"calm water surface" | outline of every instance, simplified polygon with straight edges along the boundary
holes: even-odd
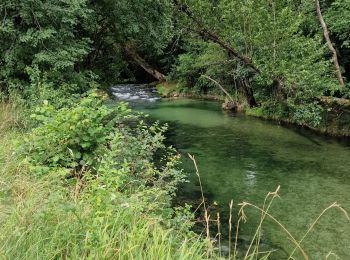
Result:
[[[191,182],[182,187],[182,193],[194,199],[198,199],[199,185],[195,175],[193,166],[186,154],[194,154],[198,163],[204,190],[211,202],[218,202],[224,222],[227,218],[229,201],[233,199],[235,207],[233,223],[237,220],[238,202],[247,201],[261,206],[267,193],[276,189],[280,185],[280,198],[275,200],[269,212],[280,221],[299,240],[322,210],[334,202],[341,204],[345,209],[350,210],[350,144],[339,142],[333,139],[315,135],[306,131],[297,131],[265,121],[241,115],[234,115],[223,112],[217,103],[182,99],[178,100],[141,103],[137,105],[138,109],[148,113],[154,119],[169,123],[168,142],[177,148],[183,155],[183,167],[189,176]],[[338,209],[333,209],[326,213],[302,244],[311,259],[324,259],[329,252],[335,253],[342,259],[350,259],[350,224]],[[272,254],[272,259],[285,259],[294,247],[284,232],[273,221],[266,221],[263,225],[262,239],[263,247],[279,250]],[[240,227],[240,241],[248,241],[256,227],[259,215],[257,211],[247,210],[248,222]],[[294,259],[301,259],[301,255],[297,252]]]

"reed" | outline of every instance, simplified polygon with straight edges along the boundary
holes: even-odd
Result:
[[[217,220],[218,234],[218,238],[219,254],[220,259],[221,257],[221,232],[220,225],[221,227],[220,218],[220,213],[217,213]]]
[[[232,199],[229,205],[229,258],[231,258],[231,249],[232,233],[232,211],[233,205],[233,201]],[[235,243],[235,247],[236,249],[236,245]]]
[[[212,250],[212,244],[210,236],[210,223],[209,225],[210,220],[210,216],[208,213],[208,209],[206,205],[203,188],[199,171],[195,158],[193,155],[188,154],[189,157],[192,161],[194,165],[196,172],[197,177],[199,182],[201,193],[202,200],[201,204],[203,205],[204,215],[206,226],[205,231],[206,229],[206,238],[208,242],[208,246],[207,255],[208,259],[211,254]]]

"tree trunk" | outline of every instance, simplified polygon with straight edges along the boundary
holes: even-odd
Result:
[[[246,57],[247,56],[242,55],[223,40],[215,33],[206,29],[202,28],[199,32],[199,34],[202,38],[207,39],[217,44],[227,51],[229,55],[235,57],[242,62],[247,66],[253,69],[255,72],[260,73],[260,71],[253,63],[250,58]]]
[[[331,41],[329,36],[329,32],[326,24],[323,18],[320,6],[320,4],[319,0],[315,0],[317,14],[318,18],[323,30],[324,37],[326,41],[328,47],[332,53],[333,57],[334,67],[335,65],[336,74],[340,85],[343,86],[344,86],[344,81],[341,72],[338,60],[337,53]]]
[[[155,69],[142,58],[136,51],[131,48],[127,46],[126,45],[125,50],[126,52],[130,58],[131,58],[139,65],[148,73],[154,77],[156,79],[161,82],[165,82],[166,80],[166,76],[157,70]]]
[[[244,79],[242,82],[243,87],[245,96],[246,96],[247,102],[250,108],[251,107],[257,107],[257,103],[254,96],[253,91],[253,90],[250,84],[247,80],[248,79]]]
[[[235,102],[234,101],[232,97],[219,82],[215,80],[208,76],[204,75],[201,76],[211,81],[218,86],[219,86],[220,89],[227,95],[231,102]]]

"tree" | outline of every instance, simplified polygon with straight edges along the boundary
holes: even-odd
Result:
[[[0,84],[4,86],[21,89],[34,77],[39,74],[47,80],[55,84],[72,83],[75,85],[88,76],[82,68],[85,57],[87,56],[91,49],[91,41],[86,35],[84,25],[84,21],[88,20],[92,11],[88,8],[86,0],[69,1],[67,0],[58,1],[38,0],[23,0],[17,1],[9,0],[5,0],[1,2],[0,11],[2,19],[0,30]]]
[[[186,48],[187,55],[198,57],[198,62],[205,57],[213,57],[213,62],[202,62],[201,73],[218,73],[207,75],[216,79],[228,89],[241,89],[247,100],[248,104],[254,104],[249,98],[257,96],[266,100],[274,99],[284,102],[321,95],[328,88],[333,87],[334,83],[330,77],[331,69],[320,40],[317,36],[304,34],[302,30],[305,20],[304,10],[296,3],[286,0],[229,0],[213,1],[209,0],[201,1],[190,0],[183,2],[178,1],[177,4],[186,15],[180,18],[182,25],[188,28],[184,37],[188,38],[185,42],[193,41]],[[228,53],[226,57],[222,57],[221,53],[217,51],[217,62],[212,53],[213,48],[208,46],[203,48],[197,43],[201,40],[213,42]],[[190,59],[180,59],[178,60],[188,62]],[[197,63],[192,57],[193,64]]]
[[[331,3],[325,11],[325,18],[327,21],[333,42],[340,58],[340,62],[345,71],[343,75],[349,82],[350,78],[350,26],[349,28],[350,20],[350,1],[336,0]]]
[[[1,21],[0,34],[0,86],[7,90],[11,88],[25,90],[31,84],[38,86],[44,82],[52,88],[64,88],[65,94],[74,93],[80,93],[86,91],[95,80],[108,83],[115,82],[129,74],[128,65],[132,59],[144,67],[146,63],[151,69],[147,72],[156,71],[147,60],[162,55],[164,50],[168,45],[172,37],[172,3],[167,0],[152,1],[148,0],[137,1],[123,0],[118,1],[106,0],[100,1],[78,0],[74,1],[66,0],[55,1],[43,0],[3,0],[0,6]],[[164,80],[165,76],[157,73],[159,79]]]
[[[135,62],[158,80],[162,81],[166,78],[150,63],[145,60],[162,55],[164,50],[168,45],[173,36],[172,27],[173,29],[172,18],[173,7],[170,0],[158,0],[154,1],[148,0],[122,0],[118,1],[110,0],[105,0],[94,3],[94,9],[102,21],[105,27],[101,27],[102,33],[98,33],[102,39],[98,39],[103,42],[103,44],[112,48],[116,54],[120,52],[124,54],[124,59]]]

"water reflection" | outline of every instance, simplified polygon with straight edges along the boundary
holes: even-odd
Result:
[[[254,171],[246,170],[246,182],[247,186],[250,186],[248,187],[253,188],[255,186],[256,182],[256,173]]]

